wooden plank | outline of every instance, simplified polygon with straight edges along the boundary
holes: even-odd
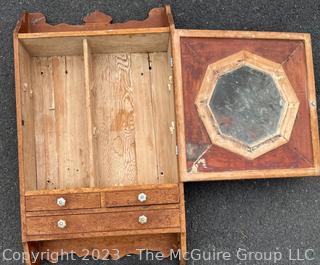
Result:
[[[52,58],[52,84],[54,88],[55,104],[55,119],[56,125],[55,123],[56,135],[56,149],[58,164],[58,168],[59,186],[56,188],[60,188],[64,187],[64,177],[65,172],[64,168],[66,167],[65,160],[65,149],[66,147],[64,138],[65,136],[65,116],[67,112],[66,105],[66,94],[65,96],[66,90],[65,84],[66,76],[66,60],[65,56],[57,56]]]
[[[61,240],[47,241],[41,243],[39,249],[40,253],[47,253],[45,259],[55,263],[59,261],[49,253],[75,253],[77,256],[81,257],[87,254],[83,249],[94,249],[100,251],[93,251],[94,260],[107,258],[108,251],[106,251],[106,246],[107,246],[111,256],[110,258],[116,259],[131,254],[141,254],[139,250],[146,249],[149,251],[160,251],[165,257],[169,257],[172,250],[177,250],[177,243],[176,234],[162,234],[158,235],[148,235],[117,237],[106,237],[82,239],[83,240],[74,239],[62,241]]]
[[[250,31],[216,30],[200,30],[180,29],[174,30],[179,36],[184,37],[215,38],[234,38],[257,39],[263,39],[286,40],[304,40],[310,34],[306,33],[300,33],[278,32],[266,32]]]
[[[83,74],[83,62],[81,57],[77,56],[71,56],[69,57],[37,57],[33,58],[32,70],[33,68],[32,80],[34,88],[35,128],[36,151],[37,165],[37,189],[47,189],[85,187],[89,186],[89,178],[87,170],[87,153],[88,143],[86,127],[86,116],[81,109],[85,104],[85,95]]]
[[[107,213],[128,212],[133,212],[145,210],[147,211],[152,210],[176,209],[179,209],[179,204],[165,204],[161,205],[137,206],[118,207],[100,208],[92,208],[86,209],[85,207],[82,209],[73,209],[69,210],[67,209],[62,211],[60,210],[55,210],[45,211],[45,210],[30,212],[30,211],[26,213],[27,218],[28,217],[35,217],[54,216],[58,216],[62,214],[65,215],[72,215],[100,213]],[[74,196],[74,194],[71,195]]]
[[[56,148],[56,135],[55,104],[55,100],[53,82],[53,69],[52,58],[48,58],[42,62],[41,67],[42,74],[40,73],[41,84],[43,91],[43,116],[45,139],[45,147],[46,179],[46,189],[55,189],[59,187],[58,164],[58,160]]]
[[[170,189],[164,188],[166,189],[145,190],[127,191],[113,191],[105,193],[105,203],[102,207],[116,207],[123,206],[146,205],[169,204],[179,203],[179,189],[176,187]],[[139,201],[139,195],[142,193],[146,195],[146,201]]]
[[[76,233],[119,231],[127,230],[156,229],[175,228],[180,226],[179,213],[179,209],[169,209],[165,210],[157,210],[130,212],[106,213],[102,213],[82,215],[66,215],[42,217],[27,217],[27,235],[33,235],[72,234]],[[63,229],[59,228],[56,223],[60,220],[65,220],[67,226]],[[144,216],[148,218],[147,222],[142,224],[139,221],[139,217]]]
[[[84,64],[85,87],[86,97],[86,105],[87,123],[88,135],[89,167],[90,187],[95,187],[96,183],[96,173],[95,171],[97,166],[97,159],[95,158],[97,146],[96,138],[94,136],[94,119],[93,114],[94,98],[93,85],[92,60],[91,49],[87,39],[83,40]]]
[[[91,238],[93,237],[98,238],[105,237],[122,236],[126,237],[132,235],[152,235],[159,234],[180,233],[180,227],[176,227],[172,228],[168,228],[152,229],[130,230],[115,231],[97,232],[82,233],[68,234],[62,234],[40,235],[34,235],[30,236],[27,235],[26,237],[28,241],[38,241],[61,240],[78,239],[87,238]]]
[[[106,187],[96,188],[72,188],[68,189],[46,190],[40,190],[28,191],[24,194],[27,196],[37,196],[53,194],[63,194],[80,193],[99,192],[104,193],[102,192],[115,191],[133,191],[140,190],[161,189],[166,189],[177,188],[177,184],[149,184],[145,185],[135,185],[121,186],[117,186],[105,188]]]
[[[19,47],[19,56],[20,64],[19,68],[20,82],[20,88],[16,88],[21,90],[20,91],[21,108],[22,118],[21,122],[18,126],[22,128],[23,146],[23,154],[24,166],[23,168],[24,172],[25,189],[28,190],[36,189],[36,170],[35,147],[34,126],[33,91],[31,79],[31,59],[25,48],[21,44]]]
[[[175,120],[173,116],[173,110],[170,106],[170,102],[172,98],[173,94],[168,87],[169,80],[168,65],[168,60],[167,53],[149,53],[152,70],[151,71],[151,87],[154,122],[156,145],[156,152],[158,164],[158,173],[159,183],[170,183],[176,180],[177,173],[177,169],[175,147],[175,140],[176,136],[175,127]]]
[[[88,149],[87,126],[87,121],[86,114],[83,110],[83,106],[86,106],[85,97],[85,92],[83,72],[83,56],[67,56],[66,59],[65,95],[66,113],[64,116],[64,139],[65,143],[64,158],[64,181],[63,188],[90,187],[90,181],[88,169]]]
[[[137,170],[137,182],[140,184],[145,184],[158,183],[159,181],[157,166],[155,138],[153,114],[152,98],[150,86],[150,74],[148,58],[148,53],[140,53],[138,54],[131,54],[131,75],[133,91],[134,95],[135,127],[136,158]]]
[[[47,211],[51,211],[55,210],[62,211],[73,209],[81,209],[100,208],[101,206],[100,197],[100,193],[92,193],[84,194],[81,193],[77,194],[60,194],[54,195],[32,196],[26,196],[26,212]],[[65,206],[62,207],[57,204],[57,200],[60,198],[65,199]]]
[[[171,120],[171,125],[170,126],[174,125],[174,132],[170,138],[170,143],[168,147],[170,153],[172,158],[171,165],[171,179],[168,179],[168,183],[170,181],[173,183],[178,183],[179,181],[178,166],[177,143],[177,128],[175,100],[175,86],[174,80],[173,65],[172,42],[170,38],[168,42],[167,61],[168,76],[167,78],[169,93],[169,123]],[[171,25],[174,27],[174,24]],[[173,120],[174,124],[172,124]]]
[[[95,111],[94,113],[97,130],[97,157],[99,165],[99,171],[100,177],[99,186],[107,186],[133,184],[137,183],[136,174],[135,139],[134,116],[134,96],[130,76],[130,56],[127,54],[115,54],[107,55],[95,55],[93,61],[93,69],[94,89],[96,94]]]
[[[187,240],[186,221],[185,201],[184,194],[184,185],[183,183],[179,183],[180,197],[180,225],[181,229],[180,238],[180,250],[181,252],[180,265],[184,265],[186,264],[187,250]]]
[[[151,27],[153,28],[133,28],[127,29],[105,30],[101,30],[79,31],[57,32],[52,32],[30,33],[21,33],[17,34],[19,39],[36,39],[46,38],[69,37],[78,37],[99,36],[122,35],[148,34],[153,33],[166,33],[170,32],[168,27],[155,28]]]
[[[169,35],[168,31],[163,33],[145,33],[129,35],[131,34],[92,36],[86,36],[86,39],[90,42],[91,48],[93,53],[132,53],[166,51],[167,49]],[[63,37],[26,38],[20,39],[28,51],[33,56],[46,56],[69,55],[82,55],[83,37],[78,37],[67,36]]]
[[[58,164],[56,148],[55,110],[54,89],[52,79],[52,58],[43,57],[41,58],[33,58],[32,65],[32,81],[34,89],[34,99],[35,121],[35,134],[36,148],[37,170],[37,189],[54,189],[59,187],[58,170]]]
[[[320,175],[320,154],[319,133],[318,122],[317,103],[315,83],[312,50],[311,35],[309,34],[305,36],[305,44],[306,60],[307,68],[308,96],[310,107],[310,120],[312,136],[313,154],[314,163],[316,171],[316,175]]]
[[[14,54],[15,76],[15,85],[16,107],[17,126],[18,148],[18,152],[19,164],[18,162],[19,170],[19,185],[20,197],[21,227],[21,231],[22,241],[25,242],[26,240],[26,228],[25,207],[25,197],[24,195],[26,191],[25,177],[24,166],[23,135],[22,120],[23,122],[22,109],[22,100],[21,81],[20,68],[22,63],[19,50],[21,45],[18,40],[16,32],[13,35]],[[18,23],[16,29],[18,28],[20,23]]]
[[[183,181],[187,170],[186,155],[185,130],[185,127],[184,120],[185,122],[184,113],[183,90],[182,83],[181,57],[181,52],[179,31],[173,30],[171,34],[172,49],[173,63],[174,89],[175,93],[175,105],[176,123],[177,133],[178,153],[179,177],[180,181]]]
[[[259,170],[251,170],[241,171],[236,171],[216,172],[214,173],[210,172],[210,174],[206,173],[198,173],[194,174],[192,173],[188,173],[181,177],[181,182],[208,181],[215,181],[228,180],[251,179],[255,179],[278,178],[283,178],[303,176],[316,176],[318,171],[314,168],[295,168],[293,169],[283,169]]]
[[[62,214],[65,215],[73,215],[86,214],[107,213],[128,212],[133,212],[145,210],[145,211],[154,210],[175,209],[179,209],[179,204],[165,204],[161,205],[137,206],[118,207],[100,208],[93,208],[85,209],[87,208],[79,209],[73,209],[69,210],[67,209],[62,211],[60,210],[55,210],[45,211],[45,210],[30,212],[30,211],[26,213],[27,218],[28,217],[35,217],[54,216],[58,216]],[[74,196],[74,194],[71,195]]]

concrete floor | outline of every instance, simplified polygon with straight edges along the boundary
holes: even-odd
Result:
[[[210,1],[197,0],[189,1],[101,1],[95,0],[81,1],[71,0],[67,1],[13,0],[12,1],[0,1],[0,131],[0,264],[21,264],[21,261],[3,261],[2,254],[6,248],[21,252],[19,210],[18,179],[17,144],[15,108],[13,62],[12,32],[20,13],[24,10],[32,12],[39,11],[47,15],[48,21],[52,23],[66,22],[71,23],[79,23],[84,15],[96,9],[103,11],[111,15],[116,23],[130,19],[143,19],[150,8],[160,6],[166,3],[171,3],[177,28],[206,29],[224,29],[303,32],[312,33],[316,80],[319,87],[320,11],[320,2],[313,0],[286,0],[224,1],[220,0]],[[186,193],[188,240],[189,249],[199,249],[203,251],[230,251],[231,261],[191,261],[187,264],[274,264],[273,261],[238,260],[235,253],[239,248],[259,252],[280,251],[284,257],[276,264],[320,264],[320,203],[319,199],[320,189],[320,178],[294,178],[292,179],[203,183],[190,183],[185,185]],[[159,262],[141,261],[136,257],[128,257],[119,261],[105,262],[78,260],[74,262],[62,261],[58,264],[178,264],[178,261],[165,261]],[[313,260],[295,261],[289,260],[289,249],[303,251],[307,249],[314,249]]]

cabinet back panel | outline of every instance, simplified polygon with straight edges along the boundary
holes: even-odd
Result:
[[[85,95],[83,71],[83,56],[55,56],[53,57],[34,57],[31,62],[33,91],[34,97],[34,109],[37,177],[37,189],[46,189],[88,187],[89,183],[88,168],[87,164],[88,158],[88,145],[86,116],[83,107],[85,104]]]
[[[174,111],[170,107],[170,98],[174,96],[168,89],[169,72],[167,52],[143,53],[99,54],[94,54],[92,62],[94,101],[94,123],[96,127],[96,132],[98,168],[97,173],[99,186],[142,184],[172,183],[177,182],[177,170],[175,150],[175,134],[170,133],[170,125],[174,118]]]

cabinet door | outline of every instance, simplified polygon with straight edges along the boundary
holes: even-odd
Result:
[[[232,31],[175,30],[173,35],[174,45],[174,61],[176,96],[176,109],[178,124],[178,138],[180,173],[181,181],[263,178],[279,177],[310,176],[319,174],[319,147],[317,109],[310,35],[301,33],[240,32]]]

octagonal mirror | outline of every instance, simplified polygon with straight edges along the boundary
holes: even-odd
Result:
[[[299,106],[299,102],[291,85],[281,65],[246,51],[241,51],[208,66],[205,76],[195,103],[199,114],[211,139],[212,143],[238,154],[248,159],[254,159],[284,144],[289,141],[291,133]]]

